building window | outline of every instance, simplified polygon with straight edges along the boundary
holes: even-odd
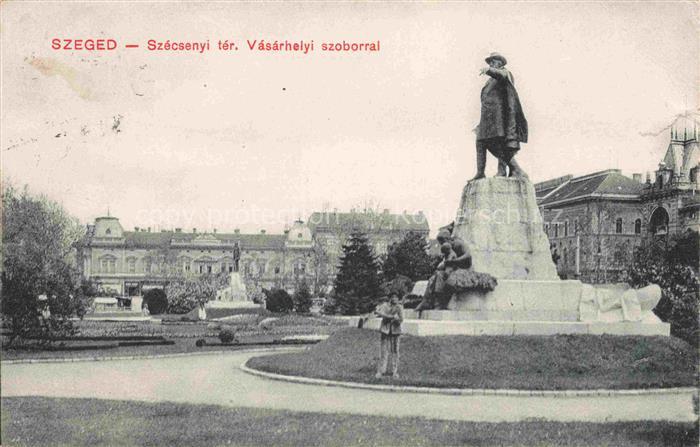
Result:
[[[185,272],[189,272],[191,271],[191,267],[189,263],[186,263],[184,267]]]
[[[622,232],[623,223],[621,218],[617,218],[616,220],[615,229],[616,234],[621,234]]]
[[[233,267],[234,266],[230,265],[228,267],[228,272],[231,273],[233,272]]]
[[[133,258],[129,258],[127,262],[128,262],[128,272],[131,273],[135,273],[136,271],[136,259]]]
[[[111,229],[107,228],[109,229],[106,229],[105,233],[106,235],[110,235],[111,233]]]
[[[100,263],[101,272],[104,273],[115,273],[116,269],[116,259],[110,256],[105,257],[101,258]]]
[[[278,264],[276,267],[275,265],[274,271],[275,275],[279,275],[280,273],[280,267]]]
[[[305,274],[306,266],[305,262],[301,260],[297,260],[294,264],[294,275],[297,276],[301,276]]]
[[[568,236],[569,230],[569,222],[567,219],[564,223],[564,236]]]
[[[212,265],[207,265],[207,273],[210,274],[212,273]]]
[[[544,230],[546,235],[549,237],[550,235],[549,229],[550,230],[549,224],[545,224]]]
[[[578,218],[575,218],[574,221],[574,226],[573,231],[574,229],[574,234],[578,234],[579,228],[578,222]]]
[[[554,226],[554,236],[555,238],[558,237],[558,227],[559,227],[558,223],[553,224]]]
[[[200,264],[199,267],[199,272],[200,274],[204,273],[204,265]]]
[[[634,230],[635,234],[641,234],[641,219],[636,219],[635,221]]]

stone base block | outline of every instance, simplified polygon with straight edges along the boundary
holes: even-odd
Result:
[[[604,323],[537,321],[500,321],[418,320],[404,320],[402,327],[404,333],[417,336],[466,335],[472,336],[487,335],[555,335],[559,334],[628,335],[655,336],[670,336],[670,324],[664,323],[623,322]],[[363,328],[379,330],[381,319],[373,318],[364,323]],[[358,327],[359,316],[348,320],[349,326]]]
[[[466,292],[455,295],[450,302],[448,306],[449,311],[425,311],[423,318],[444,320],[451,319],[538,321],[579,321],[579,306],[583,285],[580,281],[572,280],[499,280],[496,289],[488,293]],[[443,313],[453,311],[448,314]]]

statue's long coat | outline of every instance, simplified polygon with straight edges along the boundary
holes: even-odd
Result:
[[[513,78],[509,71],[503,68],[489,68],[486,73],[491,77],[483,88],[481,94],[481,116],[477,138],[479,140],[494,138],[502,138],[507,141],[527,142],[528,136],[528,126],[513,82]]]

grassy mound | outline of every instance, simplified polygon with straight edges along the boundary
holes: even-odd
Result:
[[[676,338],[664,337],[573,335],[547,336],[455,336],[423,337],[401,336],[400,379],[374,379],[379,352],[379,334],[375,331],[349,328],[337,332],[327,340],[302,353],[281,354],[252,358],[247,365],[253,368],[280,374],[369,383],[390,383],[419,386],[469,388],[549,390],[568,389],[630,389],[693,386],[696,382],[697,353],[691,346]]]

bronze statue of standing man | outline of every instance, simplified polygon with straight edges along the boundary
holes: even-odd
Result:
[[[507,63],[506,58],[498,53],[491,53],[485,60],[490,67],[481,69],[480,74],[491,77],[481,91],[481,116],[477,132],[476,148],[477,152],[477,172],[473,180],[485,177],[486,155],[487,150],[499,160],[498,171],[498,176],[511,176],[520,178],[528,177],[513,158],[520,148],[520,143],[527,143],[528,133],[528,126],[515,88],[512,74],[504,67]]]

